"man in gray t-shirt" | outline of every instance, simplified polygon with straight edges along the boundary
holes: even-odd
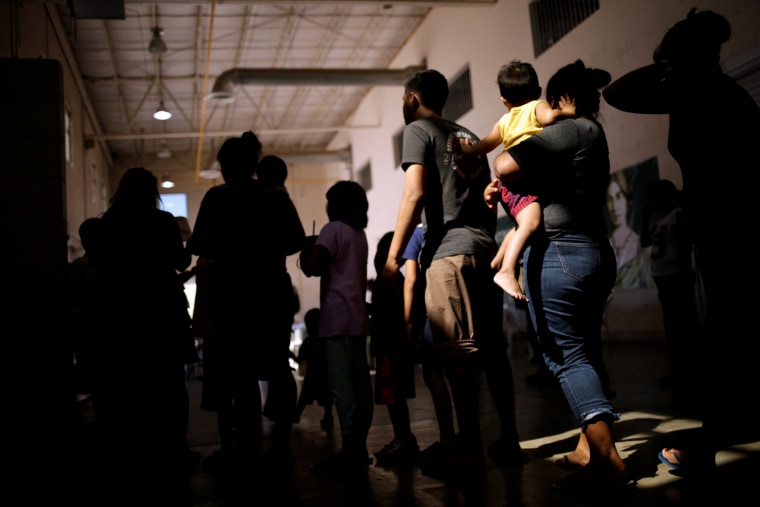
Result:
[[[421,260],[427,283],[425,301],[434,341],[435,353],[443,365],[450,384],[459,428],[455,444],[449,448],[440,461],[427,468],[427,472],[438,475],[484,474],[485,466],[480,429],[478,380],[481,369],[485,370],[501,423],[501,439],[489,448],[489,456],[505,464],[522,464],[526,458],[519,445],[514,414],[514,393],[511,368],[506,352],[506,342],[502,328],[502,294],[493,280],[494,272],[489,264],[498,249],[495,240],[496,214],[485,203],[483,193],[491,178],[486,157],[456,159],[454,149],[460,138],[479,140],[473,133],[454,122],[441,118],[448,93],[447,80],[436,70],[426,70],[417,73],[406,81],[403,98],[403,111],[405,122],[402,168],[405,172],[405,185],[388,260],[381,276],[384,281],[392,280],[403,263],[403,253],[416,225],[422,220],[425,230],[425,240]]]

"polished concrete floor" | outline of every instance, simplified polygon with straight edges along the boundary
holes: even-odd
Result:
[[[469,507],[618,505],[651,507],[671,505],[758,505],[757,480],[760,469],[760,442],[737,446],[718,454],[718,472],[708,480],[679,476],[657,460],[658,450],[693,432],[701,422],[675,411],[671,392],[659,386],[659,378],[665,374],[664,347],[659,340],[625,343],[607,342],[606,353],[613,388],[617,393],[613,401],[623,418],[615,427],[618,447],[637,486],[616,494],[572,496],[554,490],[551,483],[569,473],[554,462],[575,447],[578,431],[560,389],[554,386],[537,387],[526,382],[526,376],[536,370],[529,357],[529,349],[525,343],[514,343],[511,350],[516,385],[517,419],[523,449],[529,454],[529,462],[522,467],[503,468],[489,460],[486,476],[478,479],[442,480],[423,475],[419,467],[412,465],[389,467],[370,466],[368,473],[349,476],[312,474],[309,465],[339,449],[340,435],[337,423],[331,432],[319,428],[323,410],[315,404],[306,408],[300,423],[294,426],[291,445],[297,462],[291,472],[264,470],[233,484],[207,473],[199,466],[194,467],[187,482],[172,497],[157,499],[147,488],[132,505],[181,505],[189,507],[249,506],[458,506]],[[188,379],[191,402],[189,445],[204,458],[218,448],[215,414],[199,409],[201,379]],[[410,401],[414,431],[422,449],[435,441],[438,435],[430,398],[418,372],[417,398]],[[370,453],[378,450],[392,439],[392,430],[385,406],[376,406],[369,441]],[[95,498],[89,495],[88,476],[79,476],[79,493],[72,504],[116,505],[124,492],[117,490]],[[498,421],[485,388],[481,399],[484,446],[494,441],[498,434]],[[138,467],[123,483],[138,487],[142,476]],[[271,425],[265,421],[264,429],[267,439]]]

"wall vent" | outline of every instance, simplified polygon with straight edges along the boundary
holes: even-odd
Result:
[[[537,57],[558,41],[584,20],[599,9],[599,0],[535,0],[529,4],[535,58]]]

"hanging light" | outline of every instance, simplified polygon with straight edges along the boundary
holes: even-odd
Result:
[[[170,179],[168,175],[163,175],[161,183],[161,187],[167,189],[173,188],[176,184]]]
[[[171,152],[166,144],[166,141],[162,141],[161,148],[157,153],[157,158],[167,159],[171,157]]]
[[[150,53],[159,55],[167,52],[167,47],[162,37],[163,33],[163,29],[159,27],[153,27],[153,36],[149,44],[148,49]]]
[[[163,99],[160,103],[159,108],[155,111],[153,115],[154,119],[164,121],[169,119],[172,117],[172,113],[167,110],[164,106]]]
[[[217,179],[221,177],[220,165],[218,161],[214,160],[208,168],[199,172],[199,177],[203,179],[207,179],[212,180]]]

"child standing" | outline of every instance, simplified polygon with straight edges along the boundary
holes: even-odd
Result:
[[[367,448],[367,438],[373,415],[374,401],[367,352],[367,337],[371,329],[366,301],[368,246],[365,230],[368,220],[368,203],[365,190],[357,183],[352,181],[338,181],[326,193],[328,222],[321,230],[318,236],[308,238],[300,256],[300,267],[306,276],[320,276],[320,335],[325,341],[328,372],[341,430],[342,444],[339,452],[313,465],[310,470],[315,473],[338,473],[366,471],[371,460]]]
[[[411,399],[416,396],[414,367],[418,353],[407,338],[404,295],[397,287],[404,287],[404,275],[398,273],[395,285],[378,283],[373,286],[371,312],[371,342],[370,349],[376,360],[375,385],[375,404],[386,405],[395,437],[379,451],[374,453],[377,465],[382,466],[409,462],[418,455],[419,449],[416,438],[412,431],[407,399]],[[393,231],[385,233],[378,243],[374,263],[377,272],[382,273],[393,236]]]
[[[539,98],[542,92],[535,69],[528,63],[514,60],[500,68],[497,77],[501,101],[508,110],[485,137],[475,144],[462,143],[461,147],[463,154],[479,156],[487,154],[501,144],[505,150],[518,144],[525,139],[541,131],[544,126],[551,124],[564,117],[571,117],[575,115],[575,105],[562,100],[557,104],[551,104]],[[505,211],[516,221],[516,226],[508,231],[492,263],[492,267],[499,269],[493,281],[514,299],[528,301],[516,277],[518,260],[529,236],[537,229],[541,222],[541,206],[535,195],[525,195],[514,192],[502,185],[501,190],[501,201]]]
[[[334,403],[329,383],[324,340],[319,336],[320,316],[320,308],[310,308],[303,317],[307,336],[300,346],[297,360],[299,364],[305,362],[305,372],[300,395],[297,401],[295,422],[298,423],[304,408],[315,401],[324,409],[324,415],[320,422],[321,429],[331,430],[334,423],[332,412]]]

